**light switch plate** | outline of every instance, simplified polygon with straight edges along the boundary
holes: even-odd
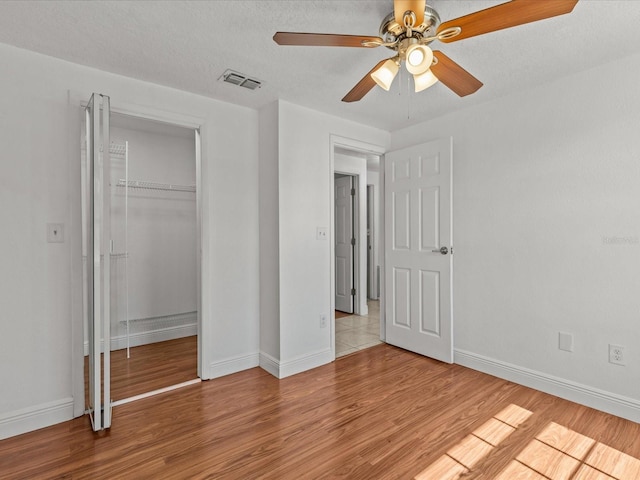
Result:
[[[318,240],[327,240],[328,235],[326,227],[317,227],[316,238]]]
[[[64,243],[64,224],[60,223],[47,223],[47,243]]]

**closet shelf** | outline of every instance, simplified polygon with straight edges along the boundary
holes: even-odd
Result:
[[[120,179],[116,185],[118,187],[124,187],[144,189],[157,190],[169,191],[186,192],[196,192],[196,188],[195,185],[190,185],[168,184],[144,181],[133,180],[125,181],[124,179]]]

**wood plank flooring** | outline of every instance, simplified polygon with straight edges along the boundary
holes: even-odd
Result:
[[[0,478],[21,479],[357,479],[411,479],[432,480],[467,479],[636,480],[640,478],[640,425],[456,365],[447,365],[384,344],[340,358],[335,363],[278,381],[259,367],[115,408],[112,430],[94,435],[85,417],[0,442]]]
[[[197,378],[197,336],[190,336],[177,339],[140,346],[132,348],[130,358],[126,359],[126,349],[111,352],[111,391],[113,400],[119,400],[165,387],[174,385]]]
[[[123,349],[111,352],[111,397],[113,401],[120,400],[192,380],[197,379],[197,336],[191,336],[162,342],[158,342],[131,348],[131,357],[127,359],[127,350]],[[85,404],[88,404],[88,357],[85,357]]]

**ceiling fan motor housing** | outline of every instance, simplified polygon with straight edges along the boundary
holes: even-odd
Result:
[[[407,37],[406,29],[404,25],[400,25],[395,19],[394,12],[392,12],[385,17],[380,26],[379,35],[387,43],[394,43]],[[425,9],[424,20],[422,24],[412,27],[412,35],[417,38],[428,37],[435,37],[437,29],[440,23],[440,18],[436,10],[425,4]],[[391,49],[396,50],[398,46],[386,46]],[[423,42],[427,44],[432,42]]]

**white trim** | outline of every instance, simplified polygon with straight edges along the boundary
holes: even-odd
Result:
[[[270,355],[264,352],[260,352],[259,357],[259,364],[260,368],[261,368],[277,378],[280,378],[279,374],[280,366],[279,361]]]
[[[283,378],[300,373],[329,363],[335,360],[335,353],[333,349],[328,348],[305,355],[297,357],[288,361],[280,362],[280,378]]]
[[[115,113],[154,121],[174,125],[193,130],[199,129],[204,123],[204,118],[175,112],[170,112],[151,107],[136,104],[122,103],[117,100],[114,102],[112,98],[111,107],[111,112]]]
[[[454,363],[529,387],[574,402],[612,414],[635,422],[640,423],[640,401],[558,377],[508,363],[459,349],[454,349]]]
[[[257,352],[249,354],[232,357],[217,361],[211,362],[209,366],[209,379],[217,378],[259,366],[259,355]]]
[[[72,397],[64,398],[63,399],[33,406],[4,414],[0,416],[0,440],[70,420],[73,418],[73,408],[74,402]]]
[[[114,102],[112,98],[111,105],[111,112],[150,120],[179,126],[190,129],[197,129],[204,124],[205,118],[200,116],[181,113],[176,111],[170,111],[159,109],[156,107],[134,103],[126,101],[122,102],[118,100]],[[92,92],[86,92],[72,91],[68,90],[68,99],[71,105],[78,105],[84,109],[87,105]]]
[[[332,362],[334,358],[335,353],[334,349],[329,348],[314,352],[310,354],[297,357],[287,361],[281,362],[269,355],[263,352],[260,353],[260,367],[277,378],[280,379],[313,369]]]
[[[177,384],[148,392],[130,397],[112,402],[110,407],[114,407],[160,394],[175,390],[187,386],[201,383],[203,381],[199,378],[187,381]]]

